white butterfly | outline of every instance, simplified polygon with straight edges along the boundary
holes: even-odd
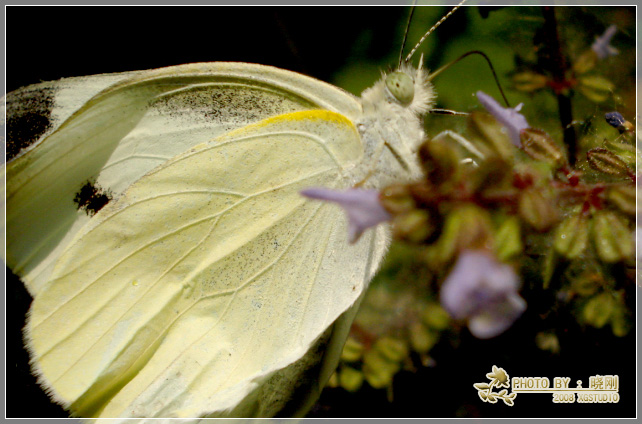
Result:
[[[431,107],[434,95],[425,70],[405,65],[389,74],[357,98],[329,84],[286,70],[254,64],[213,62],[184,65],[153,70],[73,78],[26,87],[6,96],[8,119],[18,123],[37,107],[49,110],[54,125],[6,166],[6,262],[23,280],[34,299],[25,331],[35,373],[52,398],[80,417],[134,417],[271,416],[284,410],[293,415],[305,413],[334,369],[358,304],[388,246],[388,229],[383,226],[366,232],[356,244],[347,243],[345,218],[337,206],[308,201],[298,193],[311,185],[343,189],[355,186],[378,188],[421,175],[413,153],[423,140],[422,117]],[[79,209],[74,200],[88,181],[114,198],[94,216]],[[301,383],[310,386],[294,400],[290,395]]]

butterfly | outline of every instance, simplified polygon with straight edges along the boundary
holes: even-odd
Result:
[[[407,65],[383,78],[359,99],[335,87],[303,75],[263,65],[215,62],[69,79],[27,87],[7,95],[8,124],[13,129],[32,126],[34,117],[47,115],[48,121],[35,141],[6,164],[6,263],[22,278],[33,298],[25,334],[35,374],[52,398],[78,416],[130,417],[271,416],[282,412],[298,416],[308,409],[332,371],[363,293],[385,253],[389,239],[385,225],[364,233],[356,244],[347,243],[345,218],[336,206],[308,201],[298,193],[310,185],[341,189],[356,186],[377,188],[421,175],[413,152],[423,140],[422,117],[432,106],[433,93],[425,70]],[[294,397],[290,394],[303,383],[307,389]]]

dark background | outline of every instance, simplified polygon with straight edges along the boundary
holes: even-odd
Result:
[[[394,64],[408,10],[400,7],[183,7],[7,7],[6,12],[6,79],[7,91],[32,83],[66,77],[144,69],[201,61],[243,61],[271,65],[307,74],[339,85],[357,94],[373,82],[378,70]],[[400,372],[395,381],[393,403],[387,400],[385,391],[365,388],[354,395],[340,389],[326,390],[310,417],[629,417],[635,416],[636,391],[635,376],[636,348],[634,330],[625,338],[613,338],[609,328],[601,330],[581,328],[574,321],[561,318],[555,323],[562,347],[560,356],[539,350],[534,343],[534,334],[542,329],[540,317],[531,308],[513,328],[501,336],[487,341],[476,340],[464,330],[457,349],[445,341],[431,351],[437,367],[419,369],[416,373]],[[530,26],[537,25],[538,8],[522,8],[518,11],[483,11],[489,18],[483,19],[477,7],[469,7],[464,11],[455,13],[427,42],[423,49],[429,67],[433,69],[468,50],[483,49],[493,59],[500,75],[512,66],[512,50],[498,44],[500,39],[509,42]],[[513,408],[481,402],[472,384],[483,381],[494,363],[514,376],[568,376],[573,382],[581,378],[586,388],[589,375],[619,374],[620,378],[620,404],[553,404],[549,395],[519,395]],[[7,280],[6,417],[67,417],[63,410],[50,402],[31,376],[21,338],[21,330],[31,299],[17,278],[8,271]],[[463,109],[465,104],[475,103],[472,94],[476,89],[495,90],[487,68],[479,59],[471,59],[468,65],[457,65],[458,70],[435,83],[442,100],[440,106]],[[420,8],[414,23],[419,26],[409,44],[414,44],[420,33],[446,12],[448,8]],[[609,15],[593,11],[587,15],[585,24],[603,28]],[[441,125],[460,125],[453,118],[441,117]],[[509,92],[509,98],[522,101],[520,95]],[[517,14],[527,15],[527,19],[517,20]]]

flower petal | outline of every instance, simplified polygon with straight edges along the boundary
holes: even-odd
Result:
[[[511,141],[516,147],[521,147],[520,134],[521,130],[529,127],[525,117],[519,112],[524,104],[520,104],[514,108],[503,108],[495,99],[479,90],[476,94],[480,102],[489,113],[499,122],[507,128],[510,136]]]
[[[617,49],[610,45],[610,42],[617,29],[616,25],[610,25],[600,37],[596,37],[596,39],[592,45],[591,48],[596,54],[598,58],[602,60],[615,55],[616,55],[620,52]]]
[[[465,250],[460,255],[453,269],[443,284],[440,294],[441,305],[456,319],[468,319],[468,325],[472,334],[480,338],[488,338],[496,336],[506,330],[522,314],[526,307],[526,302],[518,295],[519,279],[512,267],[498,262],[489,252],[472,250]]]
[[[383,207],[379,200],[379,194],[378,190],[349,189],[345,191],[340,191],[318,187],[302,190],[301,194],[306,197],[314,199],[328,201],[338,203],[345,211],[349,219],[348,230],[350,243],[356,242],[362,233],[367,229],[386,221],[390,220],[391,216]]]
[[[491,309],[486,310],[482,313],[472,316],[468,322],[468,327],[471,333],[476,337],[482,339],[487,339],[497,336],[507,330],[519,318],[526,308],[526,302],[519,295],[515,294],[508,297],[504,303],[495,311]]]

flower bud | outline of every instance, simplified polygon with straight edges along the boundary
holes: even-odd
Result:
[[[572,67],[576,74],[580,74],[585,73],[594,68],[597,62],[598,56],[591,48],[580,55],[574,62]]]
[[[439,256],[439,262],[444,263],[448,262],[459,252],[465,249],[477,249],[490,247],[492,243],[492,226],[490,217],[487,211],[473,204],[464,204],[451,211],[447,216],[441,235],[438,241],[437,253]]]
[[[401,362],[408,356],[408,350],[404,341],[388,337],[383,337],[375,342],[371,349],[366,352],[364,356],[363,372],[366,380],[373,388],[381,388],[389,386],[395,373],[399,371]]]
[[[627,227],[627,223],[622,217],[611,211],[603,210],[595,213],[592,220],[592,239],[599,257],[603,262],[610,263],[616,262],[632,258],[635,252],[635,247],[632,238],[631,233]]]
[[[393,221],[393,237],[397,240],[407,241],[413,243],[419,243],[427,239],[435,231],[435,226],[428,211],[424,209],[415,209],[406,213],[396,216]]]
[[[447,328],[450,324],[450,316],[446,310],[439,304],[435,302],[429,302],[423,309],[421,317],[423,322],[428,328],[438,330],[443,330]]]
[[[397,362],[393,362],[387,359],[377,350],[371,349],[364,355],[363,372],[366,381],[374,388],[383,388],[389,386],[392,382],[394,374],[399,371],[400,366]]]
[[[605,143],[605,145],[609,150],[618,155],[618,157],[624,161],[628,166],[634,168],[636,163],[637,151],[636,147],[632,144],[623,142],[619,142],[607,140]],[[629,133],[626,133],[625,136],[626,137]]]
[[[415,207],[415,202],[411,194],[407,185],[398,184],[396,185],[392,185],[385,188],[381,191],[380,198],[380,203],[390,214],[397,215],[413,210]]]
[[[546,199],[538,189],[534,188],[522,190],[518,206],[519,214],[526,222],[538,231],[545,231],[551,228],[557,222],[558,214],[550,199]]]
[[[495,252],[498,259],[502,262],[506,262],[523,251],[523,246],[521,238],[520,221],[514,216],[509,216],[503,221],[495,234]]]
[[[420,322],[415,322],[410,325],[409,330],[409,336],[411,345],[414,351],[420,353],[426,353],[436,344],[438,340],[438,336],[435,332],[431,332],[428,328]]]
[[[535,342],[538,348],[542,350],[549,351],[555,354],[559,353],[560,349],[559,339],[554,332],[540,332],[536,334]]]
[[[611,319],[611,325],[613,334],[617,337],[622,337],[626,336],[632,327],[631,320],[627,315],[628,315],[626,308],[621,304],[617,304],[615,310],[612,314]]]
[[[587,153],[588,164],[594,169],[607,174],[619,176],[630,176],[630,171],[624,160],[609,150],[599,147],[591,149]]]
[[[594,271],[589,271],[582,274],[572,280],[571,289],[573,294],[576,294],[580,296],[590,296],[596,293],[605,283],[602,274],[599,274]]]
[[[590,299],[584,306],[582,313],[582,317],[587,324],[597,328],[602,328],[610,319],[615,309],[615,300],[611,294],[604,292]]]
[[[593,102],[600,103],[608,99],[611,94],[615,89],[615,85],[610,81],[598,75],[587,75],[581,77],[578,79],[579,83],[578,88],[583,94]]]
[[[564,154],[562,150],[547,133],[539,129],[527,128],[520,132],[520,137],[523,149],[528,155],[534,159],[550,163],[557,168],[563,167],[567,162]]]
[[[415,183],[408,184],[407,186],[408,190],[418,208],[419,207],[434,206],[439,203],[441,195],[439,192],[440,190],[425,179]]]
[[[512,143],[508,132],[503,125],[496,120],[493,116],[487,113],[475,111],[470,114],[471,131],[478,133],[487,150],[489,149],[495,154],[507,161],[512,161],[515,149]]]
[[[403,361],[408,355],[408,349],[406,343],[402,340],[390,337],[382,337],[375,342],[373,348],[377,350],[386,358],[391,361],[398,362]]]
[[[530,71],[526,71],[517,73],[512,76],[513,87],[517,90],[525,92],[532,92],[546,87],[547,81],[546,76]]]
[[[339,387],[339,380],[338,373],[336,370],[331,376],[326,385],[327,387],[334,388]]]
[[[568,259],[574,259],[580,256],[584,251],[588,243],[588,220],[584,214],[577,213],[565,218],[555,231],[554,242],[553,246],[558,253]]]
[[[632,185],[620,185],[609,188],[606,194],[607,200],[608,202],[616,207],[622,212],[635,217],[636,211],[636,187]]]
[[[496,156],[491,156],[479,163],[479,167],[472,173],[468,179],[468,183],[470,188],[473,192],[491,190],[499,187],[508,181],[512,182],[513,174],[512,166],[504,160]]]
[[[363,345],[350,336],[346,341],[341,356],[341,360],[348,362],[353,362],[358,361],[361,357],[363,353],[364,349]]]
[[[424,142],[419,149],[419,154],[420,162],[429,181],[435,184],[440,184],[455,179],[459,171],[460,158],[455,148],[439,139]]]
[[[339,373],[339,383],[342,388],[349,392],[355,392],[360,389],[363,383],[364,377],[363,373],[351,367],[343,366]]]

